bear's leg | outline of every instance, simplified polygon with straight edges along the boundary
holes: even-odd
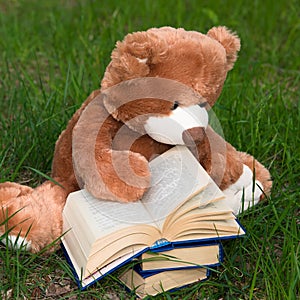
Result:
[[[206,128],[206,135],[202,142],[197,146],[196,157],[198,156],[199,161],[220,188],[225,194],[228,200],[228,204],[233,210],[235,214],[239,213],[258,203],[265,195],[269,195],[272,184],[268,170],[250,155],[242,152],[237,151],[234,147],[227,142],[210,127]]]
[[[44,184],[34,189],[14,183],[8,182],[0,184],[0,237],[1,241],[11,247],[23,248],[34,252],[38,252],[61,236],[62,232],[62,210],[64,206],[67,195],[67,191],[63,188],[47,180]]]

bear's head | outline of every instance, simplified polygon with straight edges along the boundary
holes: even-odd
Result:
[[[206,110],[214,104],[221,92],[228,71],[232,69],[240,47],[240,39],[225,27],[215,27],[209,30],[207,34],[168,27],[150,29],[144,32],[138,32],[127,35],[122,42],[117,42],[116,47],[112,52],[111,61],[106,70],[101,85],[101,90],[104,95],[104,104],[109,113],[117,120],[125,123],[132,129],[142,134],[146,133],[159,142],[170,144],[188,144],[191,140],[200,142],[203,131],[207,125],[208,119]]]

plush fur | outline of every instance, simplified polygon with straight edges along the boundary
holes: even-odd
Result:
[[[232,69],[240,49],[240,39],[226,27],[214,27],[206,34],[167,27],[151,29],[147,31],[128,34],[122,42],[117,42],[101,84],[101,89],[93,92],[74,115],[57,141],[53,158],[52,177],[59,185],[50,180],[35,189],[9,182],[0,184],[0,222],[11,216],[5,226],[0,227],[1,233],[8,229],[12,244],[18,234],[22,237],[30,250],[35,252],[40,250],[62,234],[62,211],[68,194],[83,187],[89,190],[96,197],[125,202],[139,200],[149,186],[151,174],[148,165],[149,160],[169,149],[174,145],[160,142],[147,135],[145,128],[150,117],[169,117],[177,106],[184,108],[200,104],[208,109],[213,106],[220,94],[228,71]],[[255,203],[270,193],[272,183],[269,172],[256,160],[248,154],[239,152],[209,127],[198,126],[185,130],[183,139],[205,169],[225,193],[232,197],[233,209],[238,213],[241,207],[241,193],[244,189],[248,191],[253,182],[252,173],[255,168],[255,180],[264,192],[258,191],[255,197]],[[150,99],[140,98],[120,105],[120,97],[105,97],[105,92],[119,84],[133,79],[144,78],[159,78],[172,80],[185,86],[189,88],[189,96],[184,95],[177,101],[178,89],[171,100],[172,89],[168,89],[168,100],[154,98]],[[251,206],[252,193],[246,192],[245,199],[247,207]]]

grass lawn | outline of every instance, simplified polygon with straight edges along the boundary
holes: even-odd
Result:
[[[15,181],[35,187],[45,179],[34,169],[49,175],[55,142],[71,116],[91,91],[97,89],[115,43],[129,32],[167,25],[205,32],[214,25],[225,25],[237,32],[242,42],[242,49],[235,67],[230,73],[214,111],[221,122],[226,139],[237,148],[252,154],[270,169],[274,182],[272,194],[268,200],[240,216],[241,221],[248,231],[248,237],[224,244],[225,252],[225,263],[216,271],[208,281],[198,283],[177,292],[162,294],[158,299],[298,299],[300,295],[300,209],[300,103],[300,31],[299,1],[149,1],[100,1],[68,0],[62,1],[14,0],[0,1],[0,181]],[[60,251],[47,256],[27,254],[21,251],[11,251],[0,245],[0,299],[130,299],[130,295],[114,280],[115,273],[84,292],[80,292],[74,283],[66,261]]]

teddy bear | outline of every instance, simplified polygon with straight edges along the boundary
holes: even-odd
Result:
[[[149,161],[177,144],[186,145],[228,198],[228,203],[236,213],[240,212],[243,205],[247,208],[270,194],[272,183],[269,172],[265,167],[249,154],[238,151],[218,134],[213,129],[208,123],[208,110],[214,105],[222,90],[227,74],[233,67],[240,49],[240,41],[237,35],[225,27],[212,27],[206,34],[172,27],[152,28],[146,31],[132,33],[125,36],[124,40],[117,42],[101,83],[101,88],[92,92],[75,113],[56,142],[52,166],[51,180],[46,181],[38,187],[34,188],[11,182],[0,183],[0,234],[8,231],[7,242],[34,252],[39,251],[57,239],[62,235],[62,213],[68,194],[84,187],[95,197],[112,201],[129,202],[141,199],[148,188],[151,176]]]

